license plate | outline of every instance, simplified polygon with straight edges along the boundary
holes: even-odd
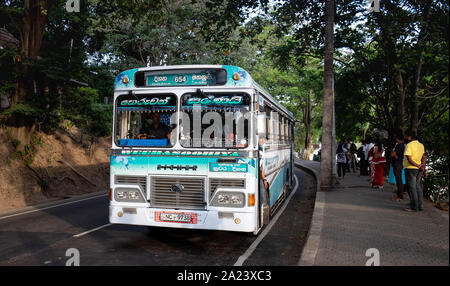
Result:
[[[197,223],[197,215],[194,213],[181,213],[161,212],[156,212],[155,215],[155,220],[159,222],[174,222],[194,224]]]

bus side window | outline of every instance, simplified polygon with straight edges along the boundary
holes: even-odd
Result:
[[[289,122],[288,126],[289,138],[289,145],[292,141],[292,122]]]
[[[270,132],[271,134],[270,139],[273,145],[274,144],[279,144],[279,134],[280,130],[279,129],[279,114],[275,111],[271,110],[270,115],[270,128],[271,128]]]
[[[285,143],[288,144],[289,144],[290,140],[289,127],[289,122],[290,121],[286,120],[285,125]]]
[[[279,131],[279,136],[280,144],[284,144],[284,130],[283,126],[284,118],[283,116],[280,116],[279,127],[280,133]]]
[[[291,122],[289,126],[290,142],[294,142],[294,136],[293,132],[294,130],[294,124]]]
[[[266,141],[269,141],[271,138],[272,130],[272,126],[270,125],[270,121],[271,109],[267,106],[265,106],[264,109],[266,117]]]

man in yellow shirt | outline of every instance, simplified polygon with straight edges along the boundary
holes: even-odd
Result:
[[[406,146],[404,154],[403,166],[405,170],[405,175],[406,183],[411,202],[410,207],[404,210],[410,212],[422,210],[422,199],[423,195],[421,185],[421,180],[423,176],[426,172],[425,169],[425,165],[426,157],[425,152],[424,145],[420,143],[417,139],[415,134],[409,130],[405,134],[405,139],[410,141]]]

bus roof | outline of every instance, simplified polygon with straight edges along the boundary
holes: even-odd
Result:
[[[252,78],[248,72],[238,66],[226,65],[173,65],[169,66],[160,66],[136,68],[123,71],[115,78],[114,88],[116,91],[123,90],[132,90],[138,88],[135,83],[136,81],[136,73],[145,75],[147,73],[157,76],[160,71],[162,76],[171,71],[192,71],[198,75],[200,75],[202,70],[226,70],[226,80],[221,84],[215,84],[211,85],[207,83],[197,85],[195,82],[185,85],[172,82],[168,82],[164,85],[141,86],[144,87],[161,87],[168,86],[172,87],[179,86],[210,86],[252,88],[254,88],[264,95],[269,102],[282,110],[293,120],[293,114],[289,111],[275,99],[257,83]],[[187,73],[182,73],[179,75],[184,75]]]

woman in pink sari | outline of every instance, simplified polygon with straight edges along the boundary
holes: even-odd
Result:
[[[384,150],[382,145],[379,141],[373,148],[373,158],[371,162],[372,166],[371,183],[372,188],[376,188],[383,189],[384,171],[384,166],[386,162],[386,160],[384,156],[383,157]]]

